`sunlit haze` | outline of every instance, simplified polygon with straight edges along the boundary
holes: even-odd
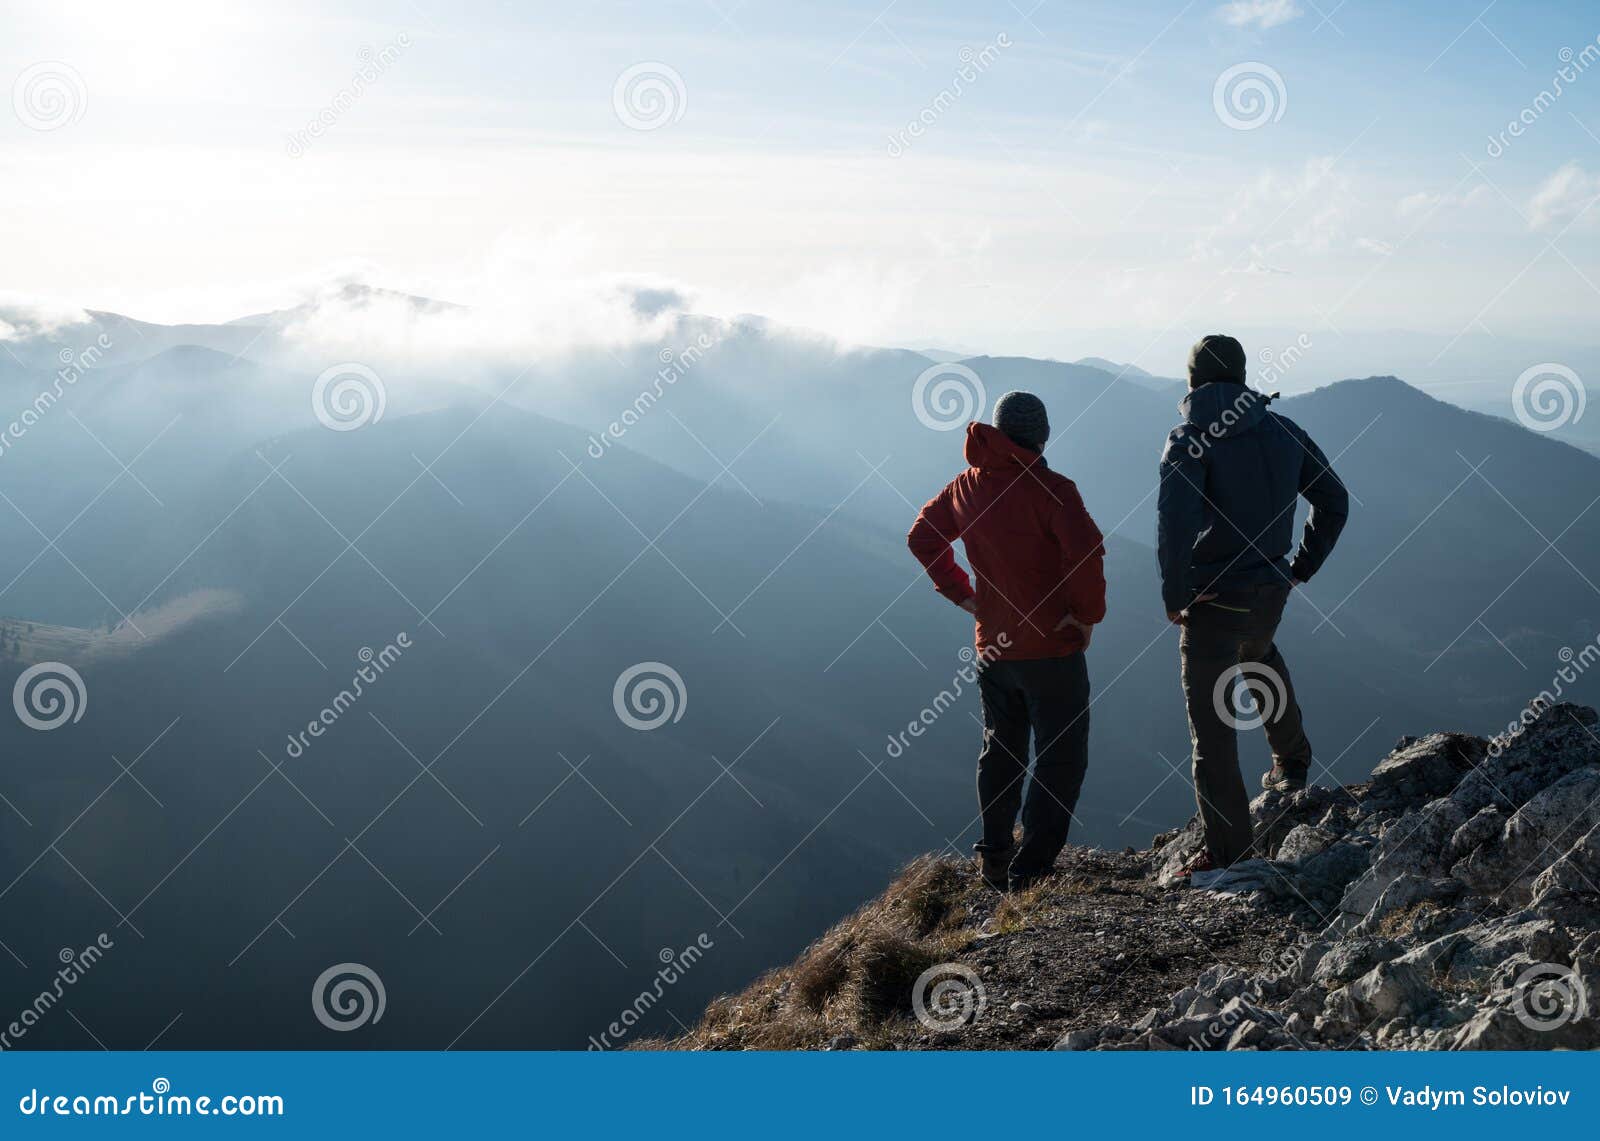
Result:
[[[1303,331],[1326,350],[1316,379],[1405,369],[1412,382],[1475,380],[1489,342],[1517,361],[1540,344],[1592,341],[1600,168],[1600,78],[1590,74],[1597,24],[1579,5],[1530,5],[1474,20],[1456,4],[1345,4],[1325,14],[1309,3],[892,4],[873,19],[856,6],[735,3],[487,5],[63,3],[10,7],[0,69],[12,77],[45,60],[70,67],[77,117],[45,131],[9,115],[0,126],[8,209],[0,223],[8,296],[168,321],[217,321],[293,303],[327,280],[347,277],[465,304],[523,308],[619,276],[671,283],[707,314],[752,312],[854,341],[1056,356],[1109,355],[1169,376],[1181,348],[1207,327],[1256,328],[1276,343]],[[630,122],[620,77],[649,63],[669,105],[655,122]],[[1243,91],[1218,82],[1241,64]]]

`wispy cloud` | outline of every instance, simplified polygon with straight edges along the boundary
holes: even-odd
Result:
[[[1529,205],[1529,223],[1534,230],[1543,229],[1556,224],[1569,222],[1584,214],[1600,195],[1600,174],[1591,174],[1576,162],[1568,162],[1543,182],[1533,196]],[[1593,212],[1586,216],[1592,221],[1596,216]]]
[[[1268,263],[1262,259],[1258,250],[1252,249],[1249,261],[1241,267],[1223,271],[1229,274],[1237,273],[1251,275],[1276,276],[1289,276],[1291,271]]]
[[[1467,192],[1459,194],[1442,194],[1420,190],[1402,197],[1396,205],[1396,213],[1403,219],[1417,219],[1455,209],[1472,205],[1487,198],[1493,193],[1488,186],[1480,183]]]
[[[1303,10],[1292,0],[1231,0],[1217,10],[1217,15],[1227,24],[1237,27],[1254,27],[1265,30],[1287,23],[1303,14]]]

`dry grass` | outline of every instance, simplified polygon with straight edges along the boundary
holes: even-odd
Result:
[[[982,891],[966,862],[926,855],[910,863],[882,896],[846,918],[806,949],[793,964],[765,974],[740,993],[715,999],[697,1026],[681,1039],[640,1041],[634,1049],[757,1049],[780,1050],[821,1047],[837,1036],[848,1036],[869,1047],[888,1039],[887,1030],[897,1021],[911,1017],[912,990],[917,977],[929,967],[951,960],[976,937],[970,925],[975,894]],[[1019,922],[1028,905],[1026,895],[1019,902]]]
[[[1061,877],[1053,877],[1041,881],[1024,891],[1007,894],[996,907],[991,928],[995,933],[1006,934],[1017,932],[1029,927],[1035,914],[1045,905],[1052,894],[1079,894],[1092,893],[1095,888]]]
[[[1423,900],[1395,910],[1384,916],[1377,928],[1378,934],[1390,938],[1398,939],[1413,935],[1421,928],[1442,913],[1443,909],[1432,900]]]

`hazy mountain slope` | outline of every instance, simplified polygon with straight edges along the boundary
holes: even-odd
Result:
[[[974,836],[975,697],[961,677],[971,622],[933,592],[903,544],[914,510],[960,468],[961,431],[930,430],[910,402],[927,357],[893,350],[854,351],[754,324],[685,320],[682,335],[712,329],[721,339],[605,447],[594,441],[652,382],[665,345],[535,360],[522,373],[385,366],[386,415],[356,432],[328,431],[310,403],[315,371],[288,360],[270,329],[242,360],[196,347],[94,370],[0,459],[11,507],[0,521],[1,614],[91,628],[118,606],[152,625],[72,658],[93,698],[84,720],[46,735],[7,722],[14,776],[0,787],[33,824],[1,833],[0,922],[24,959],[49,958],[61,927],[100,929],[128,914],[147,936],[85,1001],[98,1031],[139,1046],[169,1019],[196,977],[229,999],[183,1018],[172,1044],[303,1044],[305,974],[386,946],[390,985],[438,997],[384,1021],[382,1045],[504,1045],[580,1045],[640,991],[658,951],[708,933],[718,948],[673,995],[680,1016],[788,956],[921,850],[966,850]],[[1454,576],[1452,545],[1499,496],[1478,479],[1453,490],[1447,449],[1417,443],[1487,431],[1525,478],[1507,497],[1594,482],[1586,457],[1508,425],[1467,416],[1392,381],[1343,384],[1283,405],[1318,435],[1363,501],[1328,571],[1292,604],[1282,635],[1320,760],[1336,779],[1355,779],[1373,742],[1444,723],[1487,732],[1516,714],[1517,695],[1548,684],[1543,660],[1589,603],[1556,581],[1572,571],[1551,554],[1502,599],[1525,669],[1488,637],[1463,638],[1435,670],[1406,644],[1424,619],[1441,648],[1494,582]],[[1174,631],[1160,610],[1151,549],[1156,451],[1177,414],[1171,400],[1091,368],[1007,358],[972,358],[989,400],[1011,386],[1044,392],[1058,433],[1050,462],[1076,480],[1109,540],[1110,613],[1091,650],[1093,757],[1074,840],[1131,843],[1191,809]],[[628,728],[612,708],[613,685],[628,667],[655,660],[678,670],[689,698],[682,719],[648,733]],[[414,645],[327,733],[290,756],[289,740],[350,684],[362,646],[379,651],[404,630]],[[1500,551],[1507,582],[1543,546],[1526,533]],[[104,793],[59,844],[91,885],[41,845]],[[208,597],[231,600],[182,625],[155,620]],[[1561,544],[1578,566],[1597,544],[1581,524]],[[409,929],[440,901],[439,931]],[[1253,737],[1244,748],[1251,775],[1267,758]],[[136,769],[149,795],[117,768],[149,748]]]
[[[314,397],[315,375],[266,365],[191,344],[179,344],[146,359],[93,365],[58,392],[50,376],[32,372],[0,387],[0,396],[18,417],[24,408],[37,411],[0,453],[6,500],[0,509],[0,612],[80,626],[116,620],[144,603],[181,556],[198,545],[222,515],[209,510],[219,500],[212,479],[219,468],[281,433],[321,427]],[[408,384],[386,393],[384,414],[396,418],[422,410],[451,406],[481,410],[490,400],[474,389],[443,381]],[[49,390],[52,399],[37,406],[38,393]]]
[[[1346,382],[1283,403],[1284,408],[1316,436],[1331,457],[1348,448],[1336,465],[1360,501],[1339,550],[1311,591],[1319,606],[1342,628],[1358,627],[1387,644],[1418,673],[1439,673],[1463,691],[1488,681],[1511,692],[1543,687],[1558,667],[1557,650],[1591,641],[1597,634],[1595,552],[1600,551],[1600,459],[1497,418],[1456,409],[1390,377]]]
[[[582,431],[511,411],[479,422],[464,410],[387,420],[354,433],[305,431],[263,442],[210,478],[194,524],[227,520],[169,579],[151,603],[223,587],[243,597],[242,609],[113,660],[81,662],[95,716],[46,738],[10,727],[22,762],[8,791],[39,828],[64,827],[110,781],[105,755],[136,756],[176,718],[139,770],[161,807],[123,780],[73,832],[68,857],[163,950],[135,959],[142,987],[97,1011],[99,1031],[131,1037],[171,1006],[198,973],[230,1001],[183,1019],[180,1044],[299,1044],[308,1030],[274,995],[298,989],[318,960],[382,947],[390,986],[429,986],[432,1006],[395,1019],[383,1043],[435,1046],[461,1032],[541,948],[550,953],[463,1041],[476,1045],[579,1045],[639,988],[638,964],[705,931],[721,949],[681,995],[690,1003],[757,973],[873,889],[909,852],[972,841],[971,773],[977,732],[970,691],[920,737],[889,743],[957,682],[970,626],[924,584],[898,539],[695,481],[619,449],[596,461],[581,453]],[[1113,542],[1114,617],[1096,640],[1096,755],[1078,836],[1118,840],[1188,802],[1171,630],[1136,603],[1148,553]],[[684,719],[647,734],[625,727],[612,708],[613,683],[630,665],[665,661],[685,679]],[[0,915],[40,906],[105,923],[106,905],[62,863],[28,869],[0,903]],[[1414,716],[1362,676],[1359,660],[1333,657],[1307,665],[1313,723],[1341,698],[1410,725]],[[348,686],[362,647],[379,650],[404,630],[414,644],[328,733],[291,755],[287,740]],[[394,942],[451,889],[494,849],[431,929]],[[22,873],[36,853],[23,834],[7,837],[7,865]],[[348,854],[340,850],[416,776],[419,780]],[[293,939],[271,921],[332,860],[335,865],[282,918]],[[198,859],[184,854],[226,816]],[[597,949],[579,917],[629,966]],[[436,758],[441,787],[419,769]]]

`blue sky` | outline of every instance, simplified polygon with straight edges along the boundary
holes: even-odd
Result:
[[[0,221],[8,293],[165,319],[216,319],[289,301],[320,279],[340,272],[468,302],[522,295],[532,304],[574,284],[625,274],[677,284],[708,312],[754,311],[856,340],[1062,355],[1160,356],[1202,327],[1421,334],[1443,367],[1481,341],[1588,343],[1600,292],[1600,208],[1584,211],[1600,190],[1600,66],[1584,70],[1493,158],[1489,141],[1551,88],[1561,57],[1600,43],[1600,8],[1566,3],[1384,4],[1327,0],[804,4],[707,0],[644,4],[205,4],[18,4],[3,8],[0,68],[13,82],[13,114],[0,123],[0,165],[11,207]],[[1252,130],[1228,125],[1216,84],[1231,68],[1258,80],[1268,113]],[[627,124],[618,78],[641,65],[668,101],[661,122]],[[64,85],[69,106],[27,107],[25,85],[41,70]]]

